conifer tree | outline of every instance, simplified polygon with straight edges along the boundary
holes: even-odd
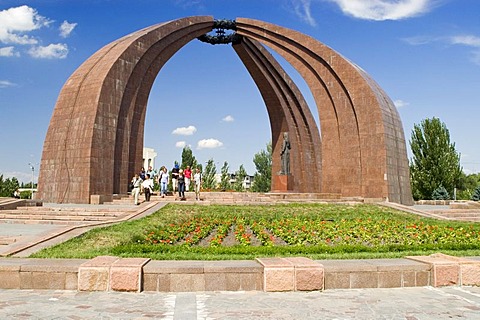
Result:
[[[215,178],[216,172],[216,167],[213,159],[209,159],[202,175],[202,180],[203,188],[212,190],[216,188],[216,182]]]
[[[415,124],[411,137],[410,144],[413,156],[410,162],[410,169],[412,189],[413,195],[415,199],[432,199],[433,191],[441,185],[446,189],[448,193],[452,194],[460,178],[462,170],[460,164],[460,157],[455,148],[455,143],[450,142],[450,135],[446,125],[437,118],[423,120],[420,125]]]

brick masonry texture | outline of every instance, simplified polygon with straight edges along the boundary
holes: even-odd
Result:
[[[313,291],[335,289],[374,288],[394,288],[432,286],[480,286],[480,257],[464,258],[437,254],[429,256],[419,256],[402,259],[336,260],[320,260],[316,261],[303,257],[279,258],[260,258],[256,260],[220,261],[155,261],[139,258],[121,258],[109,256],[101,256],[90,260],[76,259],[42,259],[0,258],[0,289],[51,289],[55,290],[153,292],[233,291]]]
[[[405,139],[400,118],[392,101],[378,85],[361,69],[315,39],[296,31],[253,19],[236,18],[237,33],[244,38],[234,48],[260,90],[270,117],[273,153],[272,177],[280,171],[280,151],[283,132],[288,132],[291,142],[291,173],[288,179],[287,191],[333,193],[348,197],[378,198],[405,204],[412,204]],[[184,45],[213,29],[213,16],[194,16],[158,24],[133,33],[107,45],[95,53],[76,70],[66,82],[58,98],[45,140],[40,170],[38,198],[48,202],[67,203],[85,203],[107,201],[115,194],[126,194],[129,179],[141,165],[146,107],[151,87],[161,67]],[[297,87],[263,45],[267,45],[286,59],[302,76],[312,91],[320,118],[320,130],[316,125],[309,108]],[[272,190],[278,189],[277,180],[273,179]]]

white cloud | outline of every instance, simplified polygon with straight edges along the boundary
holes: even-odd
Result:
[[[16,84],[11,82],[7,80],[0,80],[0,88],[4,88],[16,86]]]
[[[427,36],[415,36],[413,37],[405,38],[402,40],[411,45],[425,45],[439,40],[441,39]]]
[[[233,116],[229,115],[225,116],[222,120],[224,122],[233,122],[234,120]]]
[[[293,0],[292,2],[294,13],[310,26],[316,26],[316,22],[314,18],[312,17],[310,9],[311,0]]]
[[[440,37],[422,36],[418,36],[406,38],[403,39],[405,42],[411,45],[427,45],[431,43],[441,43],[451,45],[458,45],[467,47],[471,49],[471,61],[476,64],[480,66],[480,37],[473,35],[456,35],[454,36],[444,36]]]
[[[458,45],[463,45],[473,47],[480,48],[480,37],[475,36],[471,35],[457,35],[459,36],[454,36],[450,37],[450,43]]]
[[[330,0],[338,5],[345,14],[361,19],[381,21],[384,20],[399,20],[414,17],[425,13],[432,9],[432,8],[437,0]]]
[[[59,44],[51,44],[47,46],[44,46],[32,47],[28,52],[31,56],[35,58],[58,59],[63,59],[67,57],[69,51],[68,50],[68,46],[65,44],[57,43]]]
[[[454,45],[461,45],[473,48],[474,49],[471,53],[472,55],[471,59],[474,64],[480,65],[480,37],[475,36],[471,35],[456,35],[458,36],[453,36],[449,38],[449,42]]]
[[[186,146],[186,142],[184,141],[178,141],[177,143],[176,141],[175,147],[180,148],[184,148]]]
[[[394,105],[398,108],[400,108],[405,107],[409,105],[409,103],[402,100],[397,99],[397,100],[394,101]]]
[[[181,127],[177,128],[172,131],[172,134],[179,135],[192,135],[197,131],[196,127],[195,127],[191,125],[187,127]]]
[[[60,36],[64,38],[67,38],[71,33],[77,25],[77,23],[70,23],[66,21],[63,21],[63,22],[59,29],[60,31]]]
[[[6,47],[0,48],[0,57],[6,57],[19,56],[21,55],[17,52],[15,52],[15,48],[12,46],[8,46],[10,47]]]
[[[39,29],[44,26],[46,26],[52,22],[46,18],[38,14],[36,10],[30,7],[23,5],[23,6],[11,8],[0,11],[0,42],[6,43],[23,44],[35,44],[39,42],[36,39],[27,35],[23,34],[24,33]]]
[[[223,146],[223,143],[216,139],[209,138],[211,139],[205,139],[198,141],[197,148],[198,149],[210,149],[217,148]]]

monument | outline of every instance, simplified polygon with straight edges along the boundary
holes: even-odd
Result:
[[[392,101],[366,72],[317,40],[294,30],[258,20],[238,18],[234,21],[216,20],[209,16],[194,16],[161,23],[135,32],[105,46],[90,57],[67,80],[58,98],[45,140],[40,168],[38,197],[48,202],[67,203],[96,203],[110,200],[113,194],[126,194],[129,179],[141,167],[146,107],[150,90],[157,75],[165,63],[188,42],[198,39],[214,44],[220,43],[231,44],[255,82],[263,98],[268,112],[272,136],[272,189],[290,192],[336,193],[346,197],[376,198],[404,204],[412,204],[408,163],[404,133],[399,115]],[[292,65],[305,80],[313,95],[320,119],[318,128],[307,104],[295,84],[264,46],[271,48]],[[290,145],[287,168],[280,153],[286,131]],[[275,177],[280,170],[289,180],[285,188]],[[213,30],[218,31],[216,36],[207,35]],[[226,35],[224,30],[233,30],[232,34]]]

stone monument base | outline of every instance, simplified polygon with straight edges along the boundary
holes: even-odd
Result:
[[[285,192],[292,191],[293,189],[293,176],[291,175],[274,175],[273,177],[272,184],[273,182],[272,188],[272,192]]]

